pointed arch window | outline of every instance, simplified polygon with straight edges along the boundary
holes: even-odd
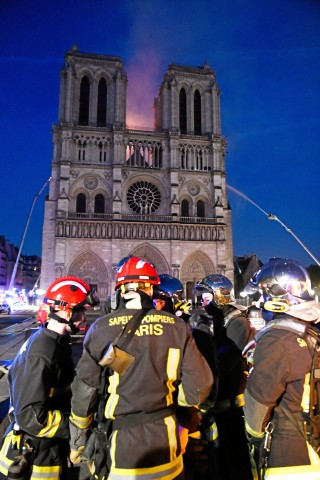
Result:
[[[88,125],[89,119],[89,110],[90,88],[90,84],[88,76],[84,76],[81,81],[80,88],[80,94],[79,115],[79,124],[82,125]]]
[[[94,213],[102,214],[105,213],[105,200],[104,195],[100,194],[98,194],[95,196],[94,205]]]
[[[84,193],[80,193],[77,195],[76,202],[76,212],[79,213],[86,213],[86,197]]]
[[[183,87],[180,91],[179,96],[179,126],[181,133],[186,133],[187,131],[187,103],[186,92],[184,88]]]
[[[196,205],[197,211],[197,217],[205,217],[205,206],[203,201],[202,200],[198,200]]]
[[[104,126],[106,123],[107,101],[107,84],[106,80],[103,78],[99,80],[98,89],[98,94],[97,115],[97,125],[100,126]]]
[[[201,97],[200,93],[197,89],[194,94],[194,133],[197,134],[201,135],[201,130],[202,132],[201,125]]]
[[[189,204],[188,200],[184,199],[183,199],[181,203],[181,216],[184,217],[189,217]]]

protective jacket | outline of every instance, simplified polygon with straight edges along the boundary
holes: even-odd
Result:
[[[170,313],[156,310],[152,308],[143,319],[125,350],[136,359],[123,376],[115,372],[110,375],[105,413],[106,419],[113,420],[112,432],[109,438],[110,446],[109,480],[124,478],[136,479],[157,478],[164,480],[174,479],[182,472],[183,468],[175,406],[197,406],[209,395],[213,381],[212,371],[197,348],[188,326],[184,321]],[[109,345],[138,310],[121,308],[97,320],[90,328],[85,338],[83,354],[77,366],[77,374],[72,386],[72,409],[71,420],[78,428],[85,428],[90,425],[94,412],[97,407],[97,396],[102,370],[98,363]],[[121,419],[121,428],[117,423]]]
[[[271,421],[267,429],[273,430],[270,451],[267,462],[266,479],[281,478],[291,474],[290,478],[320,478],[320,471],[319,458],[307,443],[303,434],[303,424],[302,413],[304,408],[309,401],[309,380],[312,363],[312,346],[306,335],[307,325],[290,316],[277,314],[276,319],[270,323],[254,337],[257,342],[253,359],[253,368],[248,379],[245,394],[245,418],[247,432],[255,439],[263,439],[265,427]]]
[[[230,303],[217,308],[212,302],[204,308],[213,317],[214,338],[216,345],[219,383],[214,412],[218,433],[219,446],[216,453],[221,476],[229,480],[252,480],[252,475],[248,446],[243,419],[244,391],[246,383],[246,363],[242,356],[242,351],[245,346],[254,336],[254,332],[242,307]]]
[[[47,478],[50,473],[50,480],[55,480],[61,478],[62,466],[66,462],[69,433],[68,411],[70,413],[70,385],[74,376],[74,369],[69,342],[69,335],[61,335],[42,327],[24,343],[11,366],[8,375],[11,404],[9,414],[12,424],[10,429],[3,441],[0,456],[0,472],[7,477],[9,467],[13,461],[13,456],[19,454],[19,450],[26,441],[32,448],[32,468],[31,479]],[[13,443],[18,448],[12,448]],[[13,429],[13,425],[15,429],[15,436]]]

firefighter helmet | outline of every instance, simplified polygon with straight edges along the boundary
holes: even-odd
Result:
[[[273,258],[256,272],[250,280],[245,290],[250,293],[258,291],[263,295],[264,302],[263,309],[276,313],[286,312],[290,310],[290,306],[297,305],[305,301],[313,300],[311,292],[311,283],[310,278],[305,268],[299,263],[292,260],[277,258]]]
[[[180,299],[182,298],[183,292],[183,286],[180,280],[179,279],[168,274],[160,274],[159,276],[160,280],[160,284],[156,287],[156,291],[160,294],[169,297],[174,297]]]
[[[95,293],[95,291],[90,289],[89,285],[80,278],[71,276],[64,276],[66,277],[61,277],[55,280],[48,288],[44,298],[43,303],[48,305],[55,310],[77,309],[94,306],[98,304],[99,300]]]
[[[130,258],[133,258],[133,256],[131,255],[124,257],[120,260],[115,268],[115,273],[117,273],[123,264],[127,262]]]
[[[122,264],[116,273],[115,281],[116,281],[115,289],[118,289],[122,284],[124,290],[136,290],[140,289],[145,288],[151,285],[158,285],[160,281],[159,277],[153,265],[150,263],[137,257],[130,257],[126,262]]]
[[[234,292],[233,286],[231,281],[226,277],[220,274],[213,274],[204,278],[198,283],[194,289],[195,296],[199,296],[205,293],[211,293],[213,296],[213,301],[217,306],[221,306],[235,301]]]
[[[176,302],[182,303],[183,285],[179,279],[168,274],[159,274],[160,284],[155,286],[153,296],[153,302],[157,310],[161,309],[173,313],[175,312],[175,308]]]

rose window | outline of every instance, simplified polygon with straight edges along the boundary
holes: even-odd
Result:
[[[133,211],[140,214],[149,214],[153,213],[157,210],[160,205],[161,201],[161,194],[159,190],[156,186],[149,182],[145,181],[138,181],[129,187],[127,194],[127,200],[128,204]]]

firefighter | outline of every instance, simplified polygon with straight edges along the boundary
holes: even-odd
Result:
[[[123,330],[133,328],[129,322],[142,312],[142,320],[122,353],[125,357],[130,356],[133,361],[125,373],[119,371],[110,364],[108,370],[108,384],[102,411],[105,423],[94,430],[97,439],[90,467],[92,477],[112,480],[121,478],[170,480],[183,477],[183,465],[175,410],[178,405],[196,407],[209,395],[213,381],[211,370],[198,350],[185,322],[169,313],[156,310],[152,302],[153,287],[159,283],[159,276],[151,264],[136,257],[130,257],[117,272],[115,289],[119,289],[124,306],[97,320],[90,328],[85,338],[83,355],[78,364],[76,376],[72,385],[72,408],[70,420],[71,438],[71,458],[75,463],[81,460],[94,415],[101,404],[98,400],[98,393],[101,388],[103,372],[103,359]],[[87,444],[91,443],[92,434]]]
[[[308,429],[310,390],[310,375],[316,343],[310,333],[310,324],[314,333],[319,333],[314,325],[320,318],[320,306],[312,299],[310,278],[305,268],[296,261],[284,259],[272,259],[253,275],[248,288],[259,290],[263,297],[264,303],[260,306],[273,317],[255,337],[256,345],[253,357],[253,366],[248,379],[245,394],[245,419],[248,435],[259,456],[258,463],[261,469],[261,477],[270,480],[276,478],[305,479],[320,478],[319,458],[307,442],[304,433]],[[318,394],[312,398],[319,400]],[[311,414],[315,413],[311,407]]]
[[[252,480],[251,463],[243,419],[244,391],[246,379],[246,363],[242,356],[242,351],[247,344],[254,336],[254,332],[247,318],[244,307],[235,303],[232,283],[228,278],[220,274],[214,274],[206,277],[197,284],[194,290],[195,295],[202,303],[198,324],[202,329],[206,326],[209,331],[213,330],[214,339],[216,347],[219,380],[217,396],[214,408],[214,415],[218,431],[218,446],[216,450],[219,472],[219,478],[229,480]]]
[[[86,283],[78,277],[67,276],[56,279],[49,287],[45,295],[44,304],[49,306],[48,321],[24,343],[13,362],[8,374],[10,394],[10,405],[9,416],[11,423],[2,443],[0,455],[0,466],[1,478],[42,479],[58,480],[67,477],[66,469],[69,441],[70,385],[74,376],[74,367],[71,354],[70,339],[70,332],[76,332],[85,315],[85,307],[97,304],[99,299]]]
[[[160,284],[154,287],[153,300],[154,305],[156,309],[163,310],[174,314],[183,318],[187,323],[190,316],[189,311],[192,305],[189,301],[183,298],[183,294],[184,290],[181,282],[179,279],[168,274],[159,274]]]
[[[212,390],[209,396],[204,403],[199,406],[202,414],[201,421],[193,431],[186,429],[180,428],[180,435],[185,442],[184,455],[183,455],[185,470],[185,480],[206,480],[213,479],[218,480],[217,471],[217,464],[215,448],[217,444],[217,429],[213,414],[213,407],[217,391],[217,368],[215,344],[211,332],[201,327],[198,324],[193,326],[192,333],[194,339],[199,350],[205,358],[211,369],[215,380]],[[184,321],[190,325],[191,311],[190,313],[191,303],[184,299],[183,293],[184,291],[183,286],[180,280],[168,274],[160,274],[160,284],[155,288],[155,292],[153,297],[156,308],[171,312],[175,311]],[[178,420],[188,415],[188,409],[180,408],[178,412]],[[182,423],[186,423],[183,418]]]

